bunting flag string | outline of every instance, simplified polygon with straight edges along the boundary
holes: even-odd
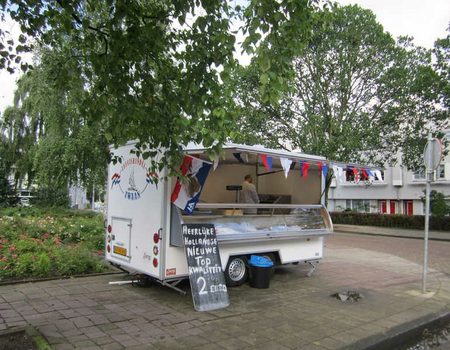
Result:
[[[348,165],[349,170],[350,170],[354,173],[355,177],[355,180],[358,181],[359,181],[359,177],[358,170],[353,167],[349,166]]]
[[[364,180],[376,180],[383,181],[381,170],[372,170],[365,168],[358,169],[353,166],[347,165],[347,171],[345,172],[345,167],[341,167],[332,163],[327,164],[322,162],[317,162],[316,164],[319,169],[319,176],[327,176],[329,167],[332,167],[335,178],[341,182],[349,179],[349,176],[354,176],[355,181]],[[280,162],[284,172],[285,178],[287,178],[289,173],[294,167],[296,163],[288,158],[280,157]],[[258,154],[262,159],[265,167],[268,172],[272,171],[273,157],[266,155]],[[300,161],[300,176],[305,179],[307,178],[308,171],[311,165],[305,161]],[[233,156],[242,164],[249,163],[249,158],[248,153],[244,152],[244,159],[242,153],[233,153]],[[216,155],[214,159],[213,168],[215,171],[219,163],[219,157]],[[198,157],[198,155],[189,155],[194,157]],[[346,175],[344,180],[344,173]]]
[[[368,169],[364,169],[370,178],[374,179],[375,177],[373,173]]]
[[[213,171],[215,171],[219,163],[219,157],[216,153],[213,164]]]
[[[323,174],[324,177],[326,177],[328,169],[328,167],[324,164],[326,163],[317,163],[317,164],[319,168],[319,176],[321,176]]]
[[[240,163],[244,163],[244,161],[241,156],[241,153],[233,153],[233,155]]]
[[[289,173],[292,162],[292,160],[285,158],[280,158],[280,161],[284,171],[285,177],[286,178],[288,177],[288,173]]]
[[[368,175],[367,169],[362,169],[362,180],[370,180],[369,173]]]
[[[260,154],[261,158],[262,156],[263,162],[264,164],[266,169],[269,171],[271,171],[272,167],[272,157],[266,155],[262,155]]]
[[[374,171],[376,178],[378,178],[379,181],[383,181],[382,174],[380,170],[376,170]]]
[[[308,170],[310,166],[310,164],[303,161],[301,163],[300,161],[301,176],[306,180],[308,172]]]
[[[336,166],[338,165],[334,165],[332,166],[334,174],[336,178],[339,182],[342,182],[343,168],[341,167]]]

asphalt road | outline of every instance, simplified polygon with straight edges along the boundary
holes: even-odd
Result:
[[[361,235],[342,233],[338,233],[326,239],[326,246],[335,249],[352,247],[380,252],[397,256],[415,263],[423,264],[423,257],[424,245],[423,240],[404,238],[398,238],[381,236]],[[438,270],[450,276],[450,242],[428,241],[428,267]]]

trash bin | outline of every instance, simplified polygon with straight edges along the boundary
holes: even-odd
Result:
[[[255,255],[251,255],[251,257],[248,262],[249,266],[250,278],[250,286],[253,288],[269,288],[270,281],[272,274],[273,266],[273,262],[263,257]]]

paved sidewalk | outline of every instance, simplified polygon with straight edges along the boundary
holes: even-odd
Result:
[[[305,277],[309,267],[305,264],[281,267],[276,270],[269,289],[253,289],[246,285],[229,290],[231,305],[227,308],[212,312],[195,312],[190,295],[183,297],[173,291],[158,285],[148,288],[141,288],[130,285],[108,285],[109,281],[122,279],[122,275],[104,276],[0,286],[0,330],[12,329],[30,325],[35,326],[55,349],[184,349],[303,349],[364,349],[410,328],[450,312],[450,277],[430,268],[428,284],[429,294],[421,295],[421,266],[393,255],[356,248],[346,248],[334,243],[335,237],[327,241],[326,257],[311,278]],[[360,302],[343,302],[330,297],[334,292],[357,291],[365,296]],[[186,282],[181,288],[189,290]]]
[[[334,232],[341,232],[358,234],[375,235],[394,237],[400,237],[418,239],[424,239],[424,230],[411,229],[393,228],[366,226],[336,224],[334,227]],[[442,231],[437,231],[429,230],[429,240],[444,241],[450,241],[450,232]]]

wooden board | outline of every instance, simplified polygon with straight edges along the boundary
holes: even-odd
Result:
[[[183,241],[185,247],[191,288],[195,309],[198,311],[208,311],[223,308],[229,306],[229,301],[225,279],[221,263],[214,224],[182,224]]]

